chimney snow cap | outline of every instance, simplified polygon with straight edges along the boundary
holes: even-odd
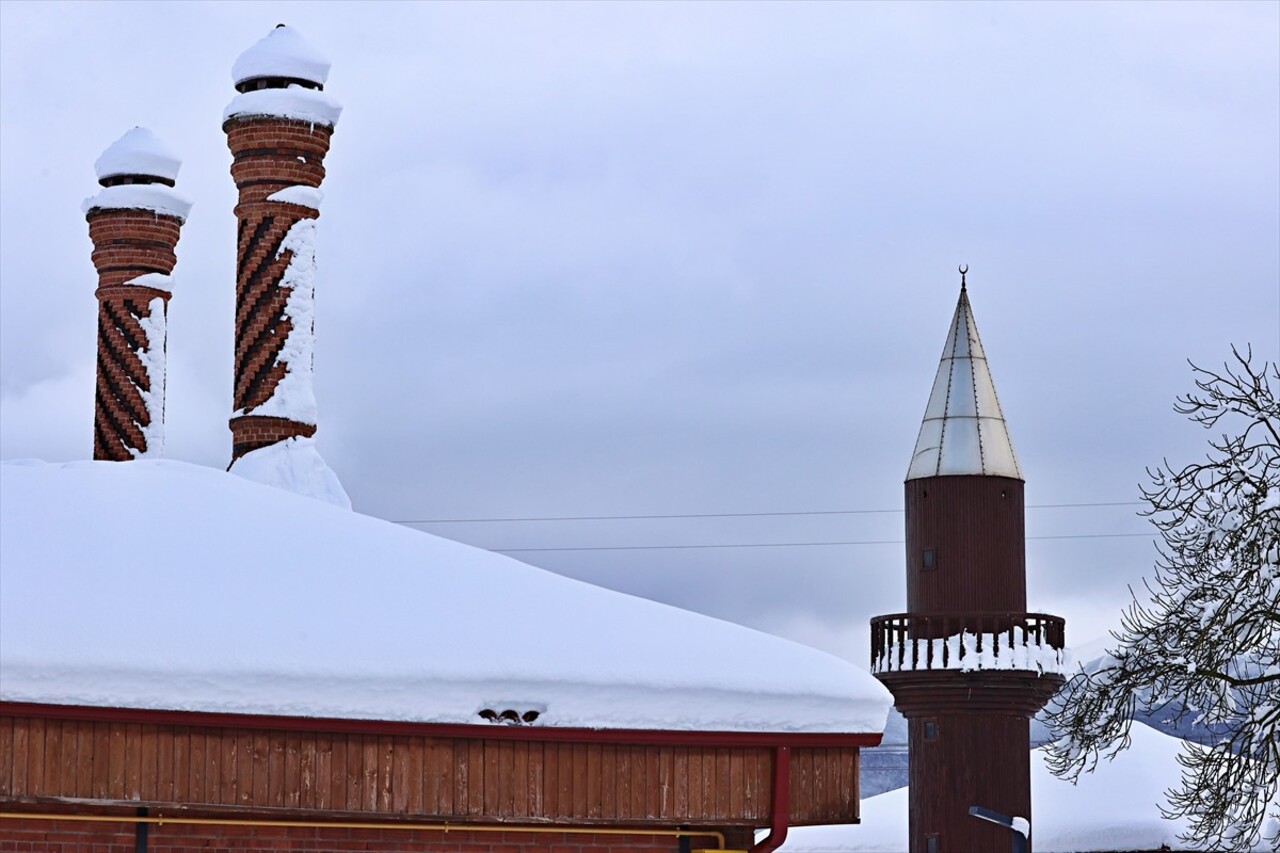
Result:
[[[151,131],[143,127],[135,127],[127,132],[107,148],[95,162],[95,170],[100,183],[114,177],[128,175],[132,176],[151,177],[172,183],[176,180],[182,161]]]
[[[233,81],[238,87],[247,81],[262,78],[280,78],[306,81],[321,86],[325,83],[331,64],[327,58],[319,52],[294,29],[284,25],[278,25],[263,38],[241,54],[234,64],[232,69]]]
[[[96,195],[84,200],[81,206],[82,213],[88,215],[97,210],[116,210],[129,209],[146,210],[158,215],[175,217],[182,222],[186,221],[193,204],[188,197],[162,184],[131,184],[105,187]]]

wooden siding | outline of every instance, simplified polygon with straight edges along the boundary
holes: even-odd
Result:
[[[774,750],[767,747],[706,747],[413,736],[111,722],[0,715],[0,802],[29,802],[71,799],[162,806],[171,805],[464,821],[626,823],[659,826],[767,826],[770,817]],[[791,823],[851,822],[857,818],[857,747],[791,747]]]
[[[984,476],[943,476],[905,481],[907,581],[907,611],[916,614],[955,612],[1022,612],[1026,610],[1024,483],[1017,479]],[[934,568],[924,569],[922,555],[925,550],[933,551]]]
[[[1034,823],[1031,804],[1029,723],[1026,717],[1013,714],[939,714],[933,717],[908,719],[909,741],[909,779],[912,792],[927,792],[927,795],[909,797],[911,850],[925,850],[927,835],[937,834],[939,853],[1006,853],[1010,848],[1010,833],[1006,828],[970,817],[967,809],[977,804],[1007,815],[1023,816]],[[936,738],[926,741],[924,725],[927,720],[936,725]],[[1079,816],[1087,823],[1088,815]]]

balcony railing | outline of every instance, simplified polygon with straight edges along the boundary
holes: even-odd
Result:
[[[1036,613],[946,613],[942,614],[893,614],[874,617],[871,622],[872,634],[871,669],[875,673],[939,670],[1013,670],[1065,674],[1069,661],[1065,648],[1065,622],[1061,617]]]

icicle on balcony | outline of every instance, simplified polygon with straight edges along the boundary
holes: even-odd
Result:
[[[875,617],[872,621],[871,669],[873,673],[949,670],[969,671],[988,670],[1024,671],[1043,674],[1065,674],[1070,663],[1065,648],[1065,623],[1063,618],[1040,613],[946,613],[942,614],[892,614]]]

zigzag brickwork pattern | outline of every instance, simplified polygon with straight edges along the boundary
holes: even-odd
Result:
[[[253,410],[270,400],[289,368],[278,359],[293,326],[284,311],[292,288],[282,286],[282,279],[293,254],[280,248],[290,229],[298,220],[318,218],[318,211],[298,204],[266,201],[268,196],[291,185],[319,186],[325,175],[323,162],[332,134],[332,127],[273,117],[231,118],[223,125],[233,157],[231,173],[240,195],[235,211],[238,221],[234,383],[234,410],[245,413],[230,420],[233,437],[232,461],[253,450],[293,437],[314,435],[315,425],[278,417],[254,416]]]
[[[176,262],[175,248],[180,235],[181,219],[144,210],[92,209],[87,217],[94,248],[91,256],[100,280],[96,293],[99,303],[94,433],[94,459],[125,462],[148,450],[144,428],[151,425],[151,416],[141,394],[151,391],[151,382],[139,354],[153,346],[165,347],[165,341],[149,342],[140,322],[150,316],[152,300],[162,298],[167,311],[168,291],[124,283],[147,273],[171,274]]]

